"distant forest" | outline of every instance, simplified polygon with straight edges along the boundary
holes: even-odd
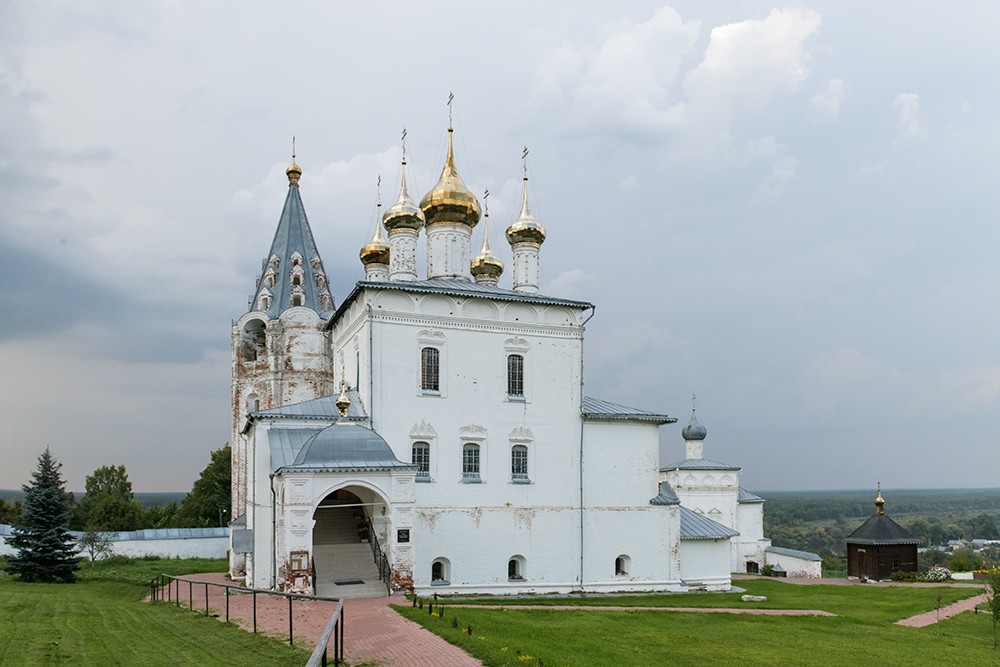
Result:
[[[764,507],[764,531],[774,545],[809,551],[824,555],[844,556],[844,539],[875,512],[875,490],[867,491],[755,492],[766,500]],[[948,540],[1000,539],[1000,489],[944,489],[940,490],[883,490],[885,513],[919,539],[925,547],[948,544]]]

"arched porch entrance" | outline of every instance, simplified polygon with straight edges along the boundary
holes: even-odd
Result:
[[[330,492],[320,502],[314,512],[312,553],[315,573],[314,584],[317,595],[343,597],[386,594],[386,584],[381,579],[378,564],[378,554],[387,534],[387,503],[379,493],[361,486],[347,486]]]

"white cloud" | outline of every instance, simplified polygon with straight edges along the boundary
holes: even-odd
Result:
[[[839,115],[845,92],[845,82],[841,79],[835,78],[830,80],[810,99],[809,104],[811,110],[815,113],[827,119],[836,119]]]
[[[897,117],[898,139],[903,140],[927,137],[927,129],[922,116],[918,93],[901,93],[893,100],[893,107],[897,109]]]
[[[740,110],[759,110],[766,106],[774,96],[791,88],[805,79],[808,74],[808,54],[805,48],[806,39],[817,30],[821,22],[821,16],[815,11],[794,9],[774,9],[764,20],[747,20],[713,28],[703,61],[689,74],[684,83],[685,88],[695,105],[703,109],[713,108],[730,114]]]

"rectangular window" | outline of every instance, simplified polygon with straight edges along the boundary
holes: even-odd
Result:
[[[507,390],[508,396],[514,397],[523,398],[524,394],[524,357],[519,354],[511,354],[507,356]]]
[[[429,470],[430,466],[429,443],[425,442],[417,442],[412,444],[412,463],[418,467],[416,475],[416,479],[430,480],[430,475]]]
[[[511,474],[512,480],[516,482],[520,481],[524,482],[528,482],[528,450],[526,445],[514,445],[511,450]]]
[[[463,481],[480,481],[480,447],[476,444],[468,443],[463,446]]]
[[[421,388],[423,391],[438,392],[440,387],[439,379],[440,363],[440,352],[437,348],[429,347],[424,347],[421,351]]]

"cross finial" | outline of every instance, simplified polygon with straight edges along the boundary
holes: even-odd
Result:
[[[449,118],[449,129],[453,128],[452,127],[452,108],[453,104],[454,96],[453,92],[449,92],[448,100],[447,102]]]
[[[379,173],[377,180],[377,206],[381,208],[381,176]]]
[[[296,151],[295,144],[296,142],[295,137],[293,134],[292,143],[292,162],[294,163],[296,155]]]
[[[485,216],[489,217],[488,200],[490,193],[487,187],[484,191],[483,199],[484,209]]]
[[[694,415],[696,410],[696,396],[693,392],[692,397],[692,415]]]
[[[523,175],[525,180],[527,180],[527,157],[529,153],[528,147],[524,146],[522,153],[523,171]]]
[[[404,126],[401,136],[402,156],[403,163],[405,164],[406,158],[406,141],[407,131]]]

